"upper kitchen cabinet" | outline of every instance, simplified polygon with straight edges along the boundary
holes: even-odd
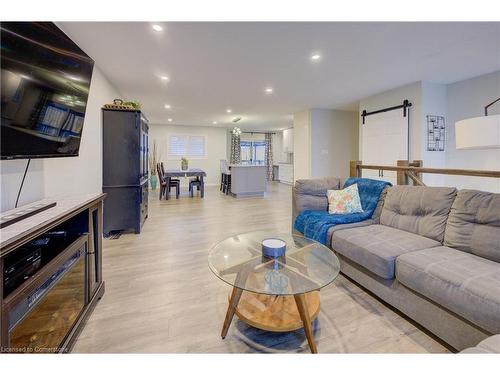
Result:
[[[288,153],[293,153],[293,128],[290,128],[283,131],[283,152]]]

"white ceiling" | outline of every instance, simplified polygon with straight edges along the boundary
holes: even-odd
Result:
[[[382,91],[420,80],[444,83],[454,82],[500,69],[500,23],[290,23],[233,23],[157,22],[165,28],[160,32],[153,31],[151,23],[137,22],[120,22],[84,23],[63,22],[58,25],[95,60],[100,69],[126,98],[139,100],[143,105],[143,109],[152,123],[167,123],[167,118],[173,118],[172,124],[213,126],[212,121],[218,121],[217,127],[232,126],[231,119],[237,116],[243,117],[238,126],[245,129],[277,129],[291,126],[293,112],[309,108],[356,109],[360,99]],[[322,54],[321,60],[313,63],[309,56],[316,51]],[[272,95],[265,94],[264,90],[268,86],[275,88]],[[170,80],[167,84],[159,78],[166,74]],[[233,114],[226,114],[225,108],[232,108]],[[173,107],[170,111],[163,107],[167,103]]]

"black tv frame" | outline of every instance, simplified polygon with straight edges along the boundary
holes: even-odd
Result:
[[[81,140],[83,136],[83,126],[82,131],[79,138],[80,138],[77,152],[69,154],[70,153],[64,154],[60,153],[54,154],[27,154],[7,155],[3,155],[0,150],[0,160],[21,160],[32,159],[55,158],[78,157],[80,152]],[[92,69],[91,73],[89,77],[89,91],[91,84],[95,65],[95,61],[80,48],[80,46],[71,39],[56,23],[52,22],[24,22],[27,23],[44,23],[51,24],[55,27],[69,39],[81,52],[81,53],[91,61]],[[88,101],[86,101],[85,106],[85,111],[84,122],[87,113]],[[0,24],[16,23],[17,22],[12,22],[2,21]]]

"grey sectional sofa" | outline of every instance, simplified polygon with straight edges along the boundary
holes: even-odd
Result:
[[[468,348],[462,351],[461,353],[472,354],[496,354],[500,353],[500,333],[499,335],[495,335],[488,338],[482,341],[474,347]]]
[[[328,233],[328,243],[340,259],[342,273],[403,313],[456,349],[461,350],[476,345],[481,341],[494,334],[500,333],[500,194],[443,187],[392,186],[384,191],[372,219],[360,223],[335,226]],[[327,210],[326,189],[341,189],[344,181],[340,177],[309,180],[297,180],[293,192],[293,221],[299,212],[306,209]]]

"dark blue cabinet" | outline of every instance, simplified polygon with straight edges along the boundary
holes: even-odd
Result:
[[[139,234],[142,226],[148,215],[148,122],[144,114],[137,110],[128,111],[103,109],[103,192],[107,194],[104,204],[103,232],[106,236],[111,233],[132,230]]]

